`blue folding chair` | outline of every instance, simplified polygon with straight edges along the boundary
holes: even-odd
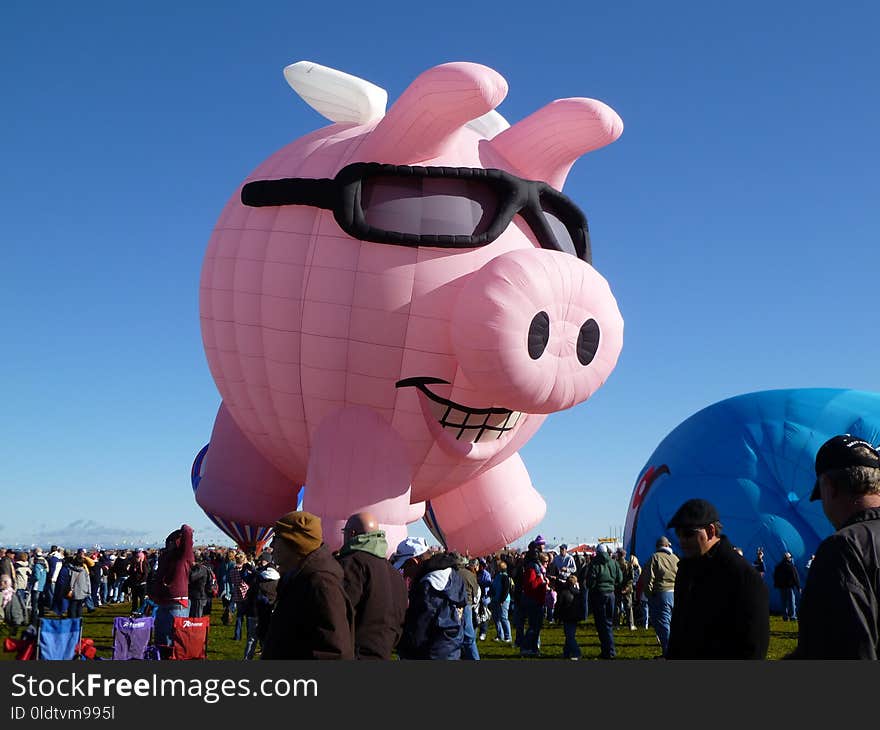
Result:
[[[81,639],[82,627],[82,617],[57,619],[41,617],[39,621],[37,632],[37,651],[36,660],[72,660],[76,658],[76,649]]]

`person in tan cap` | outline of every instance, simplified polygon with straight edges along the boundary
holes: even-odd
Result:
[[[262,653],[262,659],[354,659],[353,624],[353,610],[343,588],[343,572],[327,545],[323,543],[321,521],[319,517],[304,511],[292,511],[281,517],[274,525],[273,553],[282,574],[277,590],[277,600]]]
[[[665,655],[668,645],[671,620],[674,604],[674,589],[679,560],[672,550],[670,541],[664,534],[656,540],[656,550],[647,563],[640,577],[644,594],[647,598],[650,622],[654,629],[661,648],[661,655]]]

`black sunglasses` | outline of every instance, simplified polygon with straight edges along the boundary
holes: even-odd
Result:
[[[331,210],[339,226],[348,234],[361,240],[397,245],[466,248],[483,246],[497,239],[509,225],[516,214],[520,214],[533,231],[542,248],[570,253],[588,263],[592,263],[587,220],[582,211],[565,195],[543,182],[526,180],[499,169],[406,166],[375,163],[353,163],[342,168],[333,179],[291,178],[253,181],[242,187],[241,200],[244,205],[254,207],[305,205]]]
[[[677,537],[693,537],[698,533],[707,528],[703,527],[696,528],[676,528],[675,530]]]

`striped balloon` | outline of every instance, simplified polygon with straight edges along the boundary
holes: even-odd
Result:
[[[232,520],[224,519],[210,513],[204,512],[218,528],[233,540],[242,551],[249,553],[260,553],[271,539],[273,534],[273,528],[260,525],[252,525]],[[194,460],[191,471],[191,483],[194,495],[198,489],[199,483],[204,475],[207,462],[206,458],[210,444],[206,444],[198,453]]]
[[[244,552],[258,554],[273,537],[273,527],[255,526],[235,521],[225,519],[206,513],[207,515],[218,528],[235,541],[238,547]]]

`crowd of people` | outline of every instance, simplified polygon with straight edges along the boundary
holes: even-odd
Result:
[[[82,615],[83,611],[94,612],[99,606],[130,601],[133,613],[142,612],[147,601],[147,583],[150,573],[154,571],[158,556],[156,551],[96,550],[79,549],[75,551],[65,550],[62,546],[52,545],[46,553],[39,546],[28,552],[11,549],[0,550],[0,578],[4,591],[3,603],[7,623],[16,626],[32,623],[39,617],[54,614],[74,617]]]
[[[343,548],[333,553],[324,542],[320,517],[293,510],[275,522],[273,546],[256,555],[212,548],[194,552],[191,527],[184,525],[172,532],[161,550],[68,552],[56,545],[45,556],[39,547],[30,552],[0,551],[0,585],[4,620],[15,627],[49,614],[79,616],[108,604],[130,601],[132,615],[154,615],[155,642],[166,657],[170,651],[173,617],[210,615],[213,600],[223,601],[222,623],[233,624],[233,639],[246,637],[243,659],[300,659],[480,659],[479,642],[489,640],[518,646],[521,657],[539,656],[544,622],[561,624],[564,634],[563,658],[581,659],[576,626],[593,614],[603,660],[615,658],[615,630],[654,629],[662,659],[764,659],[769,648],[769,594],[762,548],[750,563],[723,532],[722,518],[713,504],[697,497],[683,503],[666,525],[677,537],[680,557],[665,534],[657,538],[655,551],[642,568],[637,558],[600,543],[592,553],[569,554],[566,544],[551,552],[539,534],[523,553],[510,549],[480,558],[430,547],[421,537],[407,537],[390,555],[384,532],[371,512],[357,512],[345,523]],[[816,481],[810,499],[822,501],[824,512],[836,530],[810,558],[804,590],[789,552],[773,570],[773,585],[781,594],[784,620],[799,621],[798,645],[791,658],[879,658],[880,634],[880,452],[866,442],[844,435],[829,440],[816,454]]]

